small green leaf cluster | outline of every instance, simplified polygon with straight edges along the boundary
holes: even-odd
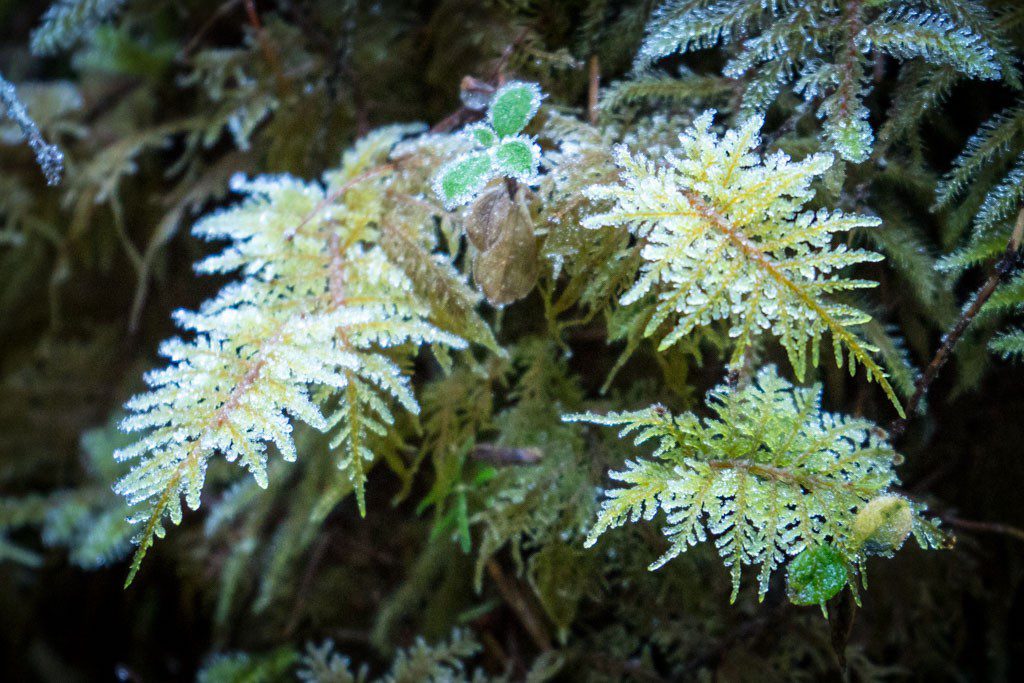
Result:
[[[478,149],[452,160],[440,169],[434,182],[434,190],[449,209],[466,204],[478,194],[488,182],[499,176],[530,184],[535,180],[540,160],[540,149],[531,137],[521,133],[535,116],[542,100],[540,88],[534,83],[510,82],[498,88],[488,106],[486,122],[480,122],[467,127],[464,132]]]

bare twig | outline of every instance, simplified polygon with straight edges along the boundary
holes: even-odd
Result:
[[[972,531],[1005,535],[1015,539],[1024,543],[1024,530],[1007,524],[992,522],[985,522],[961,519],[954,517],[948,517],[944,516],[942,519],[953,526]]]
[[[542,459],[543,455],[539,449],[530,447],[508,447],[485,443],[481,443],[474,446],[471,454],[474,459],[497,465],[530,465],[538,463]]]
[[[540,618],[534,613],[520,587],[506,575],[496,560],[492,559],[486,563],[486,568],[503,599],[513,611],[537,647],[542,651],[550,651],[552,647],[550,638]]]
[[[948,360],[956,345],[979,312],[1001,283],[1011,275],[1019,264],[1021,243],[1024,236],[1024,207],[1018,215],[1014,229],[1003,256],[994,265],[991,275],[973,296],[950,331],[943,338],[942,343],[923,373],[915,384],[915,390],[906,407],[906,417],[893,422],[889,431],[892,436],[899,436],[904,432],[910,419],[915,416],[931,385],[942,368]]]
[[[188,59],[199,45],[205,36],[213,27],[219,19],[229,13],[242,0],[226,0],[211,14],[185,46],[178,52],[178,59]]]
[[[598,55],[595,54],[590,57],[589,64],[588,110],[588,119],[591,125],[596,125],[598,118],[599,88],[600,86],[600,64]]]

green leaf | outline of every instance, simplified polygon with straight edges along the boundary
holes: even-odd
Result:
[[[491,158],[488,154],[481,152],[467,155],[454,160],[442,168],[435,183],[435,191],[444,201],[446,208],[452,209],[468,202],[481,190],[491,177],[493,173]]]
[[[536,172],[539,161],[539,147],[529,139],[524,137],[516,137],[511,139],[502,141],[494,153],[494,165],[500,173],[510,176],[522,181],[528,181]]]
[[[537,112],[541,99],[541,92],[539,87],[532,83],[512,82],[504,86],[497,91],[491,103],[488,113],[489,120],[495,132],[502,137],[515,135],[521,132]]]
[[[822,605],[837,594],[846,585],[848,578],[848,571],[845,563],[839,553],[827,544],[807,548],[789,563],[787,591],[790,601],[796,605],[808,605],[817,604]]]
[[[476,143],[484,147],[492,147],[498,140],[498,135],[486,124],[482,123],[478,123],[467,127],[466,130]]]

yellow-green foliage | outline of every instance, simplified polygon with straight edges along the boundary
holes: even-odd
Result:
[[[622,173],[619,184],[593,186],[588,193],[593,200],[613,200],[613,208],[584,221],[589,228],[626,225],[642,244],[640,277],[620,302],[646,307],[640,323],[646,336],[656,336],[663,351],[714,320],[726,320],[735,345],[731,364],[737,367],[758,337],[767,332],[781,341],[799,378],[804,377],[811,347],[811,364],[817,365],[819,342],[824,333],[831,333],[837,364],[842,364],[844,349],[852,372],[860,362],[898,408],[899,404],[882,368],[870,356],[875,349],[850,329],[868,322],[871,317],[852,306],[834,300],[833,295],[875,285],[872,281],[844,278],[838,273],[848,266],[882,259],[878,254],[831,243],[834,235],[859,227],[878,226],[878,218],[837,212],[804,210],[803,206],[813,195],[810,183],[832,166],[831,156],[818,153],[796,163],[780,152],[763,158],[757,152],[762,120],[754,116],[739,129],[719,136],[711,131],[713,112],[704,112],[680,138],[680,147],[666,156],[663,163],[620,147],[615,157]]]
[[[233,188],[250,196],[244,203],[203,220],[193,231],[200,237],[231,240],[228,247],[198,264],[199,272],[242,274],[196,312],[178,312],[178,325],[194,334],[192,340],[171,339],[160,350],[171,364],[146,376],[150,391],[131,400],[123,428],[144,433],[136,443],[117,452],[118,460],[139,460],[133,470],[118,482],[116,489],[140,509],[135,521],[145,521],[130,579],[155,535],[162,535],[164,518],[180,522],[182,494],[191,508],[198,508],[209,458],[218,453],[249,470],[261,486],[267,487],[267,445],[272,443],[286,460],[295,459],[291,419],[298,419],[322,431],[333,430],[338,462],[354,483],[361,510],[364,475],[375,456],[368,442],[386,435],[394,419],[390,403],[416,413],[418,405],[399,360],[425,343],[463,348],[463,339],[430,323],[430,305],[418,295],[411,280],[379,245],[380,225],[389,219],[386,190],[397,167],[386,162],[387,152],[407,129],[391,128],[373,134],[346,157],[341,170],[326,176],[326,187],[284,176],[236,180]]]
[[[593,545],[606,530],[665,513],[670,549],[650,566],[654,570],[694,545],[714,538],[715,547],[731,571],[734,601],[739,591],[742,565],[758,566],[758,597],[765,597],[772,571],[808,547],[831,544],[847,550],[851,562],[856,559],[866,538],[855,521],[855,512],[898,483],[894,469],[898,456],[871,421],[821,411],[819,385],[810,389],[791,386],[770,367],[760,372],[752,385],[739,389],[723,386],[708,393],[708,404],[716,417],[701,419],[691,413],[674,417],[661,405],[634,412],[570,414],[565,420],[621,427],[620,438],[635,433],[634,445],[655,442],[651,457],[627,461],[625,469],[610,475],[627,486],[610,490],[586,544]],[[938,545],[940,535],[914,510],[914,531],[923,547]]]

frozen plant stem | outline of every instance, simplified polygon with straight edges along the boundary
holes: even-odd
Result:
[[[1000,284],[1010,276],[1019,264],[1021,243],[1024,236],[1024,207],[1018,214],[1013,232],[1003,255],[995,264],[990,275],[985,282],[973,296],[969,305],[964,308],[958,320],[952,328],[943,338],[942,343],[923,373],[915,384],[915,390],[907,405],[905,418],[899,418],[892,423],[890,434],[894,437],[901,435],[906,429],[909,419],[916,414],[932,383],[949,358],[956,345],[986,302],[992,295]]]
[[[8,81],[0,73],[0,118],[6,117],[11,119],[18,127],[35,154],[36,159],[47,180],[47,184],[52,186],[59,184],[63,171],[63,154],[57,146],[47,143],[35,121],[30,116],[24,104],[18,96],[13,84]]]

